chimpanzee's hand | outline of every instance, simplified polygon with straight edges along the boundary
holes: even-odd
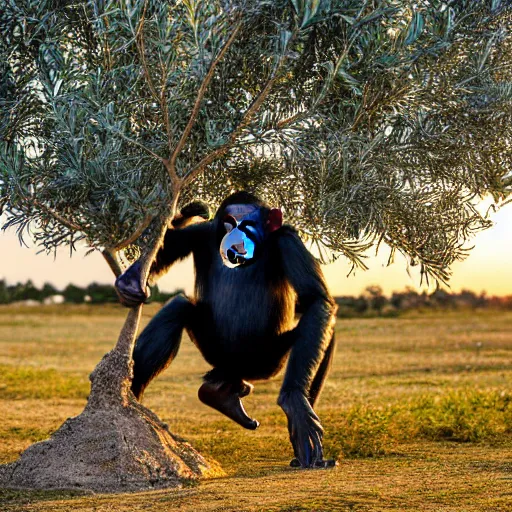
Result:
[[[288,418],[288,429],[295,456],[300,466],[305,468],[320,467],[331,467],[335,465],[334,461],[323,459],[323,451],[322,444],[323,430],[318,417],[312,408],[309,402],[302,392],[298,390],[281,392],[278,402]]]
[[[149,288],[146,286],[146,291],[142,290],[140,284],[140,276],[141,266],[139,260],[133,264],[122,274],[116,279],[115,284],[116,291],[122,304],[128,307],[134,307],[146,301],[150,295]]]

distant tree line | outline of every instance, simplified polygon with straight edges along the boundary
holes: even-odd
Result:
[[[59,296],[63,297],[63,302],[76,304],[85,303],[99,304],[110,303],[115,303],[119,300],[113,286],[104,284],[92,283],[84,288],[71,284],[67,285],[64,289],[60,290],[51,284],[46,282],[41,288],[36,287],[30,279],[25,283],[18,283],[14,285],[7,285],[5,280],[0,280],[0,304],[8,304],[23,301],[37,301],[42,303],[54,297]],[[180,289],[172,293],[161,292],[157,285],[152,288],[150,301],[161,302],[166,301],[181,291]]]
[[[381,287],[375,285],[367,287],[359,297],[349,296],[341,296],[335,297],[338,307],[338,317],[374,316],[396,316],[402,312],[414,310],[441,309],[445,310],[468,309],[478,309],[482,308],[512,310],[512,295],[502,297],[494,296],[488,296],[485,291],[479,294],[469,290],[463,290],[458,293],[451,293],[440,287],[432,293],[425,292],[420,293],[409,287],[400,292],[393,292],[390,297],[385,296]]]
[[[381,287],[375,285],[367,287],[360,296],[341,296],[335,297],[338,307],[338,317],[395,316],[405,311],[423,309],[473,309],[482,308],[512,310],[512,295],[501,297],[489,296],[484,292],[477,294],[468,290],[464,290],[458,293],[452,293],[440,288],[432,293],[423,292],[419,293],[410,287],[400,292],[393,292],[391,296],[385,296]],[[101,304],[119,302],[113,285],[93,283],[84,288],[71,284],[60,290],[51,284],[46,282],[41,288],[36,287],[31,280],[13,285],[7,285],[4,280],[0,280],[0,304],[6,304],[28,300],[37,301],[42,303],[55,296],[61,296],[63,302],[79,304],[84,303]],[[171,293],[166,293],[159,290],[157,286],[153,286],[151,293],[150,302],[165,302],[183,290],[177,290]]]

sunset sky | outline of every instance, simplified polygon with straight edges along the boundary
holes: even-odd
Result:
[[[84,258],[85,251],[76,252],[71,259],[68,250],[62,249],[55,258],[45,254],[36,254],[38,249],[34,247],[21,247],[14,232],[2,232],[0,238],[1,262],[0,279],[4,279],[10,284],[31,279],[37,287],[47,281],[62,289],[69,283],[84,286],[92,282],[113,283],[112,273],[100,255],[95,253]],[[484,290],[491,295],[507,295],[512,293],[512,205],[507,205],[492,217],[495,223],[494,227],[477,235],[474,239],[475,248],[464,262],[456,263],[453,267],[453,276],[451,282],[452,291],[457,292],[464,288],[479,292]],[[411,277],[407,272],[406,260],[397,257],[393,265],[386,267],[388,251],[382,250],[376,258],[372,252],[366,262],[371,269],[365,272],[358,270],[355,275],[347,276],[351,266],[343,259],[323,267],[332,295],[357,295],[367,286],[373,284],[380,285],[386,294],[403,289],[407,286],[419,289],[420,280],[417,268],[410,269]],[[191,260],[174,266],[170,272],[159,281],[160,288],[165,291],[173,291],[180,288],[191,294],[193,287],[193,272]]]

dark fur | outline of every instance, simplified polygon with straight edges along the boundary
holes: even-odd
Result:
[[[191,300],[181,295],[171,300],[151,321],[138,339],[134,353],[134,371],[133,392],[140,397],[148,383],[172,361],[178,351],[182,330],[186,329],[206,360],[215,368],[204,377],[210,381],[238,383],[243,380],[266,379],[276,374],[290,355],[279,400],[289,419],[289,424],[297,423],[307,441],[311,448],[303,448],[290,430],[294,450],[302,465],[309,465],[321,451],[321,428],[317,416],[307,412],[317,399],[328,371],[334,349],[333,327],[335,314],[335,303],[329,294],[318,264],[305,247],[292,227],[284,226],[268,235],[258,258],[253,264],[232,269],[224,267],[219,252],[219,244],[224,232],[222,222],[225,208],[231,204],[255,204],[268,213],[268,206],[252,194],[241,192],[226,199],[212,221],[199,223],[168,231],[152,269],[153,277],[164,272],[175,262],[192,253],[196,269],[195,296]],[[295,325],[295,308],[298,301],[302,312],[301,320]]]

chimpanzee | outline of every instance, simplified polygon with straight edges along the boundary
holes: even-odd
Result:
[[[270,378],[280,370],[288,356],[288,363],[278,401],[287,416],[289,433],[295,456],[292,465],[306,467],[326,467],[334,465],[335,461],[323,459],[322,438],[323,430],[317,415],[313,410],[330,366],[335,346],[334,329],[336,306],[327,289],[319,264],[308,251],[293,228],[282,224],[282,214],[251,193],[237,192],[228,197],[221,205],[213,220],[205,221],[208,214],[197,202],[184,208],[167,231],[150,273],[152,280],[174,263],[192,253],[195,265],[195,296],[193,300],[180,294],[163,306],[139,336],[134,351],[134,374],[132,389],[135,396],[140,399],[148,383],[171,363],[177,353],[184,328],[213,369],[206,374],[198,393],[199,399],[247,429],[256,429],[259,423],[247,415],[241,401],[254,387],[248,381]],[[129,307],[147,300],[147,294],[139,286],[140,266],[137,261],[116,280],[116,287],[122,302]],[[302,313],[297,325],[295,319],[296,305]]]

